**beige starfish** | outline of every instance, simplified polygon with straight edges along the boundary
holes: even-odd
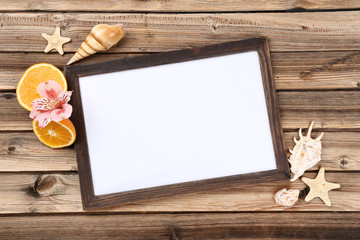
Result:
[[[324,173],[325,175],[325,169],[321,168],[318,173],[317,177],[315,179],[311,179],[304,177],[301,180],[305,183],[310,187],[310,191],[306,197],[304,201],[308,202],[314,198],[317,197],[321,198],[323,201],[327,206],[331,206],[331,204],[328,193],[330,190],[340,188],[340,184],[332,183],[326,181],[325,178]]]
[[[55,49],[57,50],[59,54],[63,55],[64,53],[62,47],[62,45],[66,43],[71,41],[71,38],[61,37],[60,32],[60,28],[58,27],[56,27],[56,29],[53,35],[49,35],[44,33],[42,33],[42,37],[44,37],[48,42],[48,44],[44,51],[46,53],[53,49]]]

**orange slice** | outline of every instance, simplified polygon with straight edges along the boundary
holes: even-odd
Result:
[[[35,134],[41,142],[48,146],[52,148],[61,148],[69,146],[73,144],[76,138],[76,133],[75,128],[73,124],[68,118],[59,122],[52,121],[46,126],[43,128],[38,127],[38,121],[33,120],[32,125],[33,130]]]
[[[17,99],[20,105],[29,111],[32,111],[31,102],[36,99],[41,97],[37,92],[37,88],[40,83],[48,81],[53,80],[59,83],[62,87],[63,91],[67,91],[67,82],[65,77],[61,71],[53,65],[45,63],[40,63],[32,66],[28,68],[22,76],[17,85],[16,91]]]

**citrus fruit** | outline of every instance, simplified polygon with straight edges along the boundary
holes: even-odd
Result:
[[[16,91],[17,99],[20,105],[29,111],[32,111],[31,102],[36,99],[41,97],[40,96],[37,91],[37,87],[38,87],[40,83],[48,81],[53,80],[60,84],[63,89],[63,91],[67,91],[67,84],[66,79],[62,72],[57,68],[50,64],[44,63],[40,63],[32,66],[28,68],[22,76],[17,85]]]
[[[33,130],[35,134],[41,142],[48,146],[52,148],[60,148],[69,146],[73,144],[76,138],[76,133],[75,128],[72,122],[68,119],[65,119],[59,122],[52,121],[47,125],[43,128],[38,127],[38,121],[33,120],[32,125]]]

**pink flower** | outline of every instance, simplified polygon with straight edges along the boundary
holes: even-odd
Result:
[[[33,109],[30,114],[30,118],[37,120],[39,123],[39,127],[42,128],[49,124],[52,120],[58,122],[62,120],[66,119],[70,117],[72,112],[72,106],[68,102],[72,94],[72,91],[63,91],[61,85],[56,82],[52,80],[42,83],[38,86],[37,91],[41,97],[41,98],[32,101],[31,105]]]

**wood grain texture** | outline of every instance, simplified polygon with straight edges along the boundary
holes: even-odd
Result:
[[[326,172],[325,175],[328,181],[341,184],[341,188],[330,192],[331,207],[327,207],[319,198],[315,199],[310,202],[304,202],[305,193],[302,193],[298,202],[293,208],[285,208],[276,205],[273,199],[275,193],[283,188],[292,188],[302,190],[306,188],[305,184],[299,180],[295,182],[267,183],[252,185],[245,185],[219,191],[208,191],[204,193],[189,194],[135,203],[109,208],[93,210],[91,212],[215,212],[222,211],[226,212],[251,211],[360,211],[360,173],[358,172]],[[0,203],[0,214],[10,213],[52,213],[75,212],[83,212],[82,208],[78,175],[74,173],[64,174],[51,174],[49,178],[43,184],[40,192],[37,192],[35,187],[42,174],[24,173],[19,174],[9,173],[2,173],[0,176],[0,190],[1,194]],[[303,175],[312,179],[316,176],[316,172],[308,172]],[[54,194],[41,194],[44,193],[54,192]]]
[[[15,0],[10,2],[5,0],[0,0],[0,11],[88,11],[125,12],[141,12],[145,11],[152,12],[200,12],[251,11],[263,11],[286,10],[299,10],[348,9],[360,8],[360,4],[358,1],[346,0],[335,0],[331,1],[321,0],[310,0],[304,1],[300,0],[282,0],[278,1],[256,0],[251,1],[241,0],[228,0],[224,1],[218,0],[213,1],[207,0],[185,0],[163,1],[159,0],[153,1],[135,1],[127,0],[119,1],[113,0],[101,2],[88,0],[84,1],[80,1],[62,0],[64,1],[46,0],[35,1],[27,0]]]
[[[360,85],[360,51],[340,51],[338,52],[283,52],[271,54],[271,60],[273,68],[273,73],[277,90],[315,89],[359,89]],[[41,62],[47,62],[61,68],[65,66],[72,53],[66,54],[63,57],[58,54],[30,53],[0,53],[0,90],[12,90],[16,88],[16,85],[22,75],[29,66]],[[104,54],[99,53],[84,59],[78,64],[86,64],[117,59],[136,56],[140,54],[122,54],[120,53]]]
[[[360,11],[350,11],[345,14],[341,12],[293,13],[251,13],[207,14],[128,14],[94,13],[89,14],[81,13],[5,13],[0,16],[0,51],[9,52],[17,51],[26,52],[42,52],[46,45],[46,40],[41,37],[41,33],[53,34],[56,25],[62,28],[62,36],[72,38],[72,42],[64,45],[64,52],[73,52],[77,50],[94,25],[101,23],[122,23],[126,32],[125,37],[114,47],[108,51],[113,52],[135,52],[139,53],[152,52],[160,52],[200,46],[263,36],[270,38],[270,51],[320,51],[343,50],[360,50],[360,20]]]
[[[311,121],[315,121],[314,129],[327,130],[345,130],[358,131],[360,127],[360,91],[286,91],[277,93],[280,110],[281,120],[283,129],[287,131],[291,130],[295,130],[301,127],[306,129]],[[15,93],[9,92],[2,92],[0,95],[0,131],[19,130],[31,130],[31,120],[28,116],[29,112],[21,107],[17,101]]]
[[[40,143],[32,132],[27,132],[23,133],[0,133],[0,172],[52,171],[77,171],[77,166],[75,152],[73,148],[56,149],[52,149]],[[357,132],[326,132],[322,140],[323,147],[321,164],[325,169],[335,171],[360,171],[360,134]],[[286,150],[294,148],[293,136],[298,138],[297,132],[284,132]],[[317,136],[319,132],[314,132],[312,136]],[[316,170],[318,167],[314,167],[310,170]]]
[[[31,121],[29,117],[30,112],[21,107],[18,102],[15,93],[0,92],[0,122],[3,122],[3,124],[0,123],[0,130],[17,130],[21,129],[32,130]]]
[[[77,171],[76,155],[73,147],[58,149],[53,149],[42,144],[32,132],[27,132],[25,133],[0,133],[0,172],[6,172],[10,170],[14,172],[37,171]]]
[[[20,109],[13,97],[16,83],[28,66],[40,62],[49,62],[61,67],[68,61],[95,24],[106,22],[123,22],[128,33],[123,42],[105,54],[98,54],[79,63],[86,63],[119,57],[124,53],[146,53],[172,50],[257,36],[270,36],[272,64],[277,90],[318,89],[347,89],[358,90],[360,86],[359,63],[360,2],[351,0],[290,0],[270,1],[260,0],[248,1],[242,0],[210,1],[206,0],[94,1],[16,0],[12,1],[0,0],[0,92],[0,171],[72,171],[76,169],[75,151],[71,148],[57,151],[39,144],[31,132],[10,132],[23,129],[30,130],[30,123],[25,110]],[[359,218],[359,171],[360,157],[359,110],[355,108],[358,102],[355,91],[347,95],[342,91],[319,91],[318,97],[311,93],[311,101],[306,100],[306,92],[280,98],[284,108],[281,114],[283,122],[288,128],[306,127],[313,118],[318,122],[313,136],[317,136],[321,130],[337,131],[324,133],[322,167],[340,172],[326,172],[329,181],[345,183],[344,188],[329,193],[335,207],[328,208],[318,199],[305,204],[303,196],[293,212],[273,212],[279,209],[271,200],[273,193],[283,187],[306,187],[300,182],[242,189],[237,188],[216,192],[167,199],[103,210],[113,212],[100,215],[82,213],[77,173],[42,174],[38,173],[0,173],[0,213],[10,214],[0,218],[0,239],[103,239],[107,238],[130,239],[273,239],[360,239]],[[47,42],[40,36],[43,32],[51,34],[57,25],[61,27],[63,36],[71,37],[73,41],[64,47],[68,54],[63,57],[57,54],[43,54]],[[301,11],[305,9],[313,10],[334,9],[330,12],[276,13],[219,13],[229,11],[279,11],[288,10]],[[295,131],[285,132],[286,148],[293,147],[292,137],[297,135]],[[198,211],[241,211],[248,208],[249,213],[201,213]],[[172,12],[211,12],[220,14],[168,14]],[[139,212],[164,211],[170,214],[139,214]],[[115,12],[136,12],[140,14],[118,14]],[[358,11],[335,11],[338,9],[353,9]],[[314,177],[315,173],[305,173],[310,177]],[[330,212],[302,212],[323,210]],[[25,11],[52,11],[40,13]],[[294,103],[300,106],[300,110],[296,110]],[[38,214],[60,212],[64,214]],[[27,216],[15,215],[11,213],[21,213]],[[88,15],[79,11],[91,11]],[[331,212],[340,210],[353,212]],[[195,212],[187,214],[183,210]],[[354,132],[337,132],[344,130]]]
[[[0,239],[109,239],[124,239],[128,240],[137,239],[177,240],[196,239],[200,240],[223,239],[336,239],[360,239],[359,213],[296,213],[296,218],[293,213],[201,213],[195,214],[189,213],[187,214],[143,214],[101,215],[64,215],[42,216],[22,216],[0,217]]]
[[[313,89],[359,89],[360,85],[360,51],[343,51],[339,52],[297,52],[275,53],[271,53],[271,59],[277,90]]]
[[[56,53],[47,54],[43,53],[0,53],[0,90],[15,90],[18,82],[22,75],[30,66],[35,64],[44,62],[52,64],[56,66],[61,69],[66,65],[67,61],[71,58],[73,54],[65,54],[62,56]],[[102,54],[100,53],[84,59],[81,62],[81,64],[87,64],[96,62],[101,61],[105,61],[127,57],[131,57],[141,55],[139,54],[123,54],[119,53],[111,54]]]

